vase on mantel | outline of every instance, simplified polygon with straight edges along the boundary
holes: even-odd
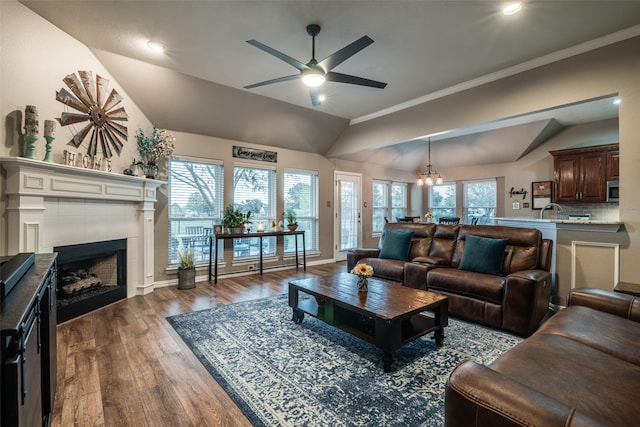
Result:
[[[156,179],[158,175],[159,170],[158,166],[154,163],[149,163],[145,165],[145,174],[146,178],[152,179]]]

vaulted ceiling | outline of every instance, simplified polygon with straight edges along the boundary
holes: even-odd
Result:
[[[640,35],[640,1],[525,1],[523,11],[511,17],[501,15],[501,1],[270,1],[81,1],[71,0],[41,1],[21,0],[23,4],[89,47],[151,121],[173,130],[214,136],[284,148],[326,154],[349,124],[365,121],[461,88],[481,84],[581,52]],[[298,72],[292,66],[245,42],[253,38],[306,64],[311,58],[311,39],[304,28],[312,22],[323,27],[316,39],[316,58],[320,60],[367,34],[375,42],[337,66],[335,71],[389,83],[383,90],[328,81],[321,88],[326,100],[318,107],[312,107],[308,90],[298,79],[252,89],[243,89],[246,85]],[[483,144],[479,132],[515,132],[526,135],[505,161],[514,160],[540,142],[542,135],[549,135],[558,124],[567,125],[573,121],[598,120],[615,116],[617,111],[590,108],[576,119],[575,112],[554,113],[460,130],[447,136],[452,144]],[[424,159],[424,141],[389,141],[386,147],[370,147],[363,152],[373,163],[396,164],[399,156],[404,158],[402,169],[413,170],[420,168],[414,159]],[[147,48],[148,40],[160,41],[167,49],[161,55]],[[352,159],[353,152],[341,158]]]

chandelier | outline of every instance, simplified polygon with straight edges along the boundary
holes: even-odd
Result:
[[[428,139],[428,163],[425,169],[419,174],[416,182],[418,186],[428,185],[429,186],[435,184],[443,184],[443,179],[439,173],[432,167],[431,161],[430,136]]]

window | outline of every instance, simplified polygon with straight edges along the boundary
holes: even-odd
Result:
[[[391,186],[391,218],[402,218],[406,216],[407,208],[407,183],[392,183]]]
[[[467,182],[463,183],[464,199],[464,211],[463,209],[464,221],[468,224],[472,222],[473,218],[478,218],[476,223],[481,224],[487,223],[487,220],[495,216],[497,196],[496,183],[495,179],[490,181],[481,181]]]
[[[433,213],[436,223],[440,217],[455,216],[456,210],[456,183],[446,183],[444,184],[437,184],[429,187],[429,211]]]
[[[385,218],[392,222],[399,218],[405,218],[407,209],[407,183],[392,183],[385,181],[379,181],[373,180],[373,186],[372,221],[372,233],[381,233],[385,222]]]
[[[251,228],[255,231],[258,221],[262,221],[265,225],[276,218],[276,172],[273,168],[239,165],[235,165],[234,170],[233,197],[233,205],[244,212],[251,212]],[[258,257],[261,250],[263,255],[275,255],[276,249],[275,237],[263,238],[263,246],[259,248],[259,238],[244,238],[234,239],[234,259],[254,257]]]
[[[318,250],[319,245],[318,240],[319,233],[318,226],[319,221],[318,202],[319,197],[318,192],[318,176],[316,172],[295,170],[286,170],[284,173],[284,204],[285,212],[292,210],[296,218],[299,229],[305,231],[305,240],[306,250]],[[296,236],[288,236],[284,238],[284,253],[295,252],[295,238],[301,239]]]
[[[169,159],[169,165],[168,212],[169,240],[168,265],[178,265],[178,251],[183,248],[193,248],[195,252],[196,262],[208,262],[209,250],[208,241],[213,225],[221,223],[223,207],[223,167],[222,163],[207,161],[195,161],[183,159]]]
[[[377,233],[381,233],[385,222],[385,217],[389,218],[388,205],[388,183],[383,181],[373,181],[372,221],[372,232]]]

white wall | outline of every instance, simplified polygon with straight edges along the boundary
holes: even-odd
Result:
[[[59,117],[63,111],[75,112],[56,100],[56,91],[66,87],[62,80],[67,75],[82,70],[91,71],[109,80],[109,89],[115,89],[124,98],[123,104],[130,119],[125,124],[129,130],[129,138],[120,157],[114,156],[112,162],[114,171],[122,171],[138,153],[134,135],[137,128],[150,129],[151,123],[89,50],[79,42],[17,2],[2,0],[0,4],[0,118],[0,133],[1,137],[0,156],[18,156],[22,154],[24,125],[23,118],[26,104],[38,106],[40,131],[36,151],[37,158],[43,158],[45,153],[43,133],[44,120],[51,120]],[[63,127],[56,123],[56,138],[53,143],[53,162],[62,164],[62,154],[65,149],[77,150],[67,144],[74,134],[71,126]],[[3,215],[0,219],[0,234],[6,237],[6,222]],[[6,254],[6,243],[4,237],[0,241],[0,254]],[[0,201],[0,212],[5,212],[4,197]],[[4,176],[0,184],[3,195],[5,190]],[[76,131],[82,128],[80,124],[75,126]],[[86,151],[86,143],[81,146]]]

